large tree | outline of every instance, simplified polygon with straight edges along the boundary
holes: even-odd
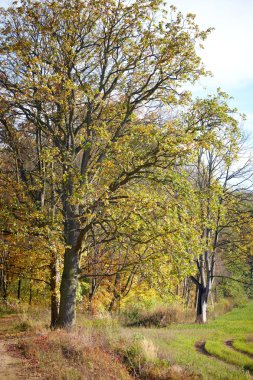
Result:
[[[6,132],[14,129],[17,134],[22,130],[26,139],[34,138],[38,153],[26,168],[16,153],[20,176],[32,198],[44,210],[46,202],[51,202],[47,194],[53,186],[49,174],[52,162],[57,174],[57,179],[54,183],[54,208],[56,204],[62,215],[65,246],[64,265],[60,293],[59,326],[69,326],[74,323],[76,294],[79,271],[79,261],[87,235],[95,225],[107,226],[107,206],[130,196],[128,186],[132,181],[141,180],[148,183],[151,168],[164,168],[178,160],[199,137],[199,133],[205,132],[201,122],[184,127],[170,122],[168,117],[171,107],[186,100],[179,87],[184,83],[196,81],[204,72],[195,50],[196,44],[206,38],[206,32],[201,32],[194,22],[194,16],[188,15],[185,19],[172,8],[169,16],[161,12],[161,2],[156,0],[144,1],[140,0],[128,3],[121,1],[74,0],[62,1],[46,0],[42,2],[30,0],[22,0],[5,10],[1,10],[0,49],[0,62],[1,126]],[[36,181],[29,175],[36,171]],[[40,189],[34,194],[36,186]]]

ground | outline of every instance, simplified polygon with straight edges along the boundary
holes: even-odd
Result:
[[[6,315],[1,317],[0,324],[0,380],[19,380],[17,379],[33,380],[38,379],[37,375],[32,371],[30,371],[30,363],[22,356],[17,348],[19,339],[29,339],[29,333],[25,336],[23,332],[19,331],[16,327],[19,321],[19,317],[16,315]]]
[[[153,342],[159,351],[159,355],[170,361],[170,363],[178,365],[186,369],[188,373],[203,379],[234,379],[238,380],[249,379],[253,379],[253,302],[244,307],[235,309],[221,317],[205,325],[191,324],[186,324],[176,325],[163,329],[134,329],[133,333],[141,334],[147,339]]]
[[[218,379],[235,380],[253,379],[253,302],[243,307],[237,308],[205,325],[189,324],[175,324],[165,328],[123,328],[116,323],[109,324],[105,321],[93,321],[85,319],[79,321],[76,331],[68,332],[60,331],[50,332],[47,328],[43,332],[29,329],[29,324],[16,315],[3,316],[0,321],[0,380],[32,379],[71,380],[124,380],[138,378],[149,380],[190,379]]]

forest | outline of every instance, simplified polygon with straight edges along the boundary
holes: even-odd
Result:
[[[15,350],[21,350],[28,361],[35,360],[39,379],[61,379],[229,379],[221,375],[223,367],[232,373],[231,379],[250,379],[253,371],[253,322],[252,318],[253,278],[253,204],[252,185],[253,163],[249,144],[241,126],[246,117],[232,106],[230,96],[219,88],[215,93],[201,97],[193,96],[190,90],[201,78],[209,75],[198,55],[213,28],[201,31],[193,14],[184,15],[173,6],[169,7],[159,0],[43,0],[22,0],[0,10],[0,293],[1,301],[0,338],[12,328],[25,335],[32,331],[38,341],[18,342]],[[158,355],[154,346],[163,334],[168,334],[174,323],[179,323],[178,332],[185,344],[204,352],[224,360],[218,375],[213,372],[199,374],[192,364]],[[41,369],[42,337],[47,343],[47,351],[60,346],[64,360],[72,361],[69,367],[61,362],[51,375]],[[92,372],[88,362],[96,367],[96,346],[89,347],[87,341],[100,339],[104,328],[107,341],[100,353],[105,373]],[[74,334],[82,324],[86,348],[73,348]],[[207,329],[220,329],[220,343],[211,340],[200,344]],[[244,323],[232,331],[226,325],[226,318],[236,318]],[[115,351],[122,368],[118,369],[109,363],[111,350]],[[139,350],[144,345],[151,357],[142,361]],[[115,328],[124,331],[118,340],[110,335]],[[183,335],[188,327],[197,336],[195,340]],[[12,379],[13,374],[3,375],[0,364],[0,379]],[[43,331],[40,337],[36,335],[43,324]]]

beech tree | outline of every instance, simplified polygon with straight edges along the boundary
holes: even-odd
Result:
[[[187,100],[180,88],[182,84],[196,81],[205,72],[195,51],[196,45],[205,39],[208,32],[201,32],[194,22],[194,16],[190,14],[185,18],[172,7],[170,16],[162,12],[160,0],[136,1],[127,4],[122,1],[72,0],[67,1],[49,0],[42,1],[22,0],[5,10],[1,9],[0,48],[0,94],[1,108],[0,121],[3,129],[12,128],[18,132],[25,127],[28,134],[41,142],[39,154],[42,160],[35,159],[34,166],[39,167],[36,184],[29,184],[40,187],[39,197],[41,207],[49,201],[50,182],[45,175],[48,169],[44,166],[42,157],[53,164],[57,175],[57,181],[54,185],[54,198],[61,216],[58,221],[62,225],[65,246],[64,265],[61,283],[58,325],[62,327],[74,325],[75,317],[76,292],[79,272],[79,261],[87,235],[96,224],[106,225],[106,218],[103,218],[107,205],[115,201],[119,204],[128,194],[128,185],[137,178],[147,182],[149,170],[153,168],[163,168],[187,153],[187,148],[197,140],[200,132],[205,132],[200,124],[183,127],[170,123],[166,116],[173,107]],[[19,161],[22,181],[27,181],[26,173],[28,169]],[[162,109],[163,119],[153,113],[156,108]]]

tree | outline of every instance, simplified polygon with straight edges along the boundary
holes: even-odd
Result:
[[[55,190],[56,183],[54,165],[44,150],[42,157],[42,148],[44,147],[36,129],[34,137],[29,122],[18,127],[14,126],[12,117],[3,104],[3,113],[2,126],[0,133],[1,148],[0,185],[2,197],[1,230],[5,237],[3,246],[7,244],[11,253],[9,257],[12,263],[10,275],[19,276],[19,290],[21,285],[21,278],[28,277],[32,282],[35,277],[37,282],[42,281],[50,285],[51,297],[51,326],[55,325],[58,315],[58,298],[57,291],[58,263],[62,246],[59,234],[60,230],[57,226],[55,207],[57,200]],[[26,252],[31,252],[28,261]]]
[[[127,4],[121,1],[74,0],[66,1],[47,0],[43,2],[28,0],[21,0],[20,5],[16,3],[6,10],[1,10],[0,54],[1,124],[4,129],[11,127],[18,133],[23,127],[28,131],[25,138],[32,137],[41,141],[39,155],[48,155],[57,170],[57,195],[61,201],[58,205],[63,217],[63,230],[65,244],[64,265],[60,291],[61,295],[58,326],[69,326],[74,323],[76,294],[79,271],[79,261],[87,235],[94,225],[107,223],[103,217],[107,204],[121,201],[127,194],[127,187],[130,182],[141,178],[146,181],[148,170],[154,167],[161,167],[185,154],[182,145],[194,139],[195,125],[177,134],[171,124],[154,116],[154,106],[162,107],[165,115],[168,108],[186,100],[179,88],[182,83],[195,81],[204,71],[195,50],[196,43],[206,38],[207,32],[200,31],[194,22],[194,17],[190,14],[184,19],[180,13],[176,15],[172,7],[172,17],[168,20],[160,13],[160,0],[138,1]],[[39,196],[41,207],[46,203],[48,186],[44,176],[45,170],[38,156],[36,164],[40,189]],[[21,166],[22,179],[27,182],[26,169]]]
[[[191,276],[192,281],[196,284],[198,294],[196,316],[196,321],[200,323],[207,323],[207,308],[214,281],[216,277],[216,266],[217,256],[224,247],[224,235],[227,230],[231,230],[234,226],[234,222],[231,221],[231,209],[235,208],[235,201],[234,192],[237,185],[236,178],[240,178],[240,182],[243,182],[242,175],[248,170],[247,166],[240,169],[235,169],[234,166],[237,159],[239,150],[240,132],[235,118],[236,110],[229,110],[225,102],[222,107],[225,112],[220,120],[220,127],[212,132],[213,136],[212,143],[200,148],[196,161],[196,166],[193,167],[191,179],[197,195],[200,226],[200,234],[199,239],[202,252],[196,259],[197,271],[197,276]],[[221,112],[215,115],[220,118]],[[229,243],[233,239],[229,235]],[[211,109],[211,102],[207,110]],[[238,223],[237,228],[242,228]],[[224,93],[225,99],[228,97]]]

